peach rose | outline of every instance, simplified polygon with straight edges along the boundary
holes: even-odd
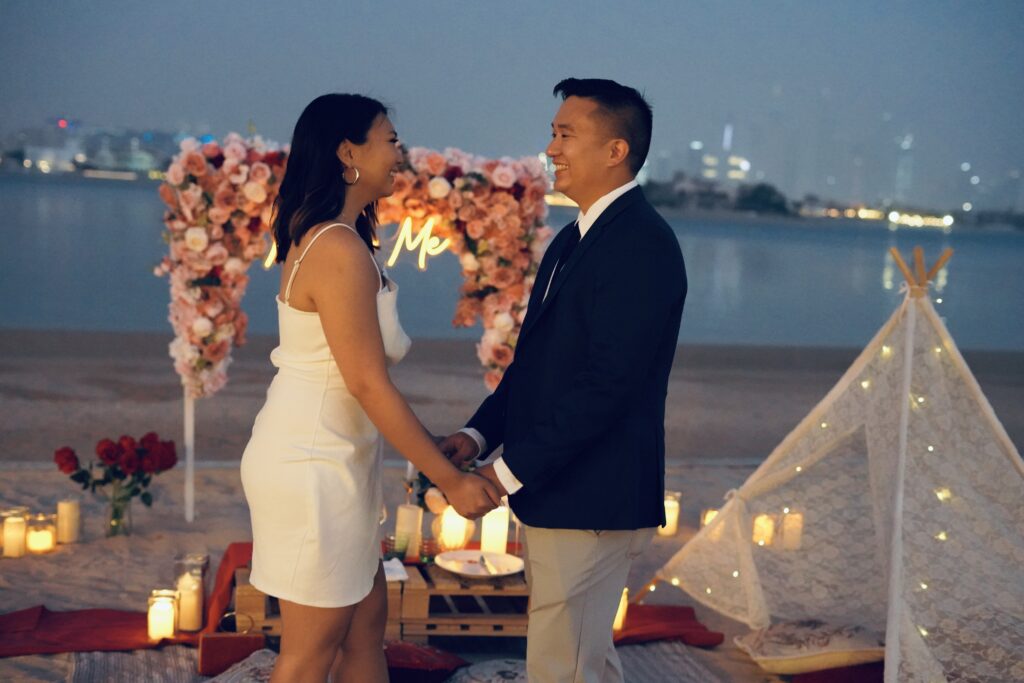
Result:
[[[218,189],[214,195],[214,206],[223,210],[232,211],[238,206],[237,201],[237,195],[230,185],[224,184]]]
[[[205,157],[210,158],[214,158],[221,154],[221,149],[217,142],[212,141],[202,145],[202,152]]]
[[[173,162],[168,168],[166,174],[166,178],[167,182],[173,185],[179,185],[183,183],[185,179],[185,172],[181,165],[177,162]]]
[[[176,209],[178,205],[177,196],[173,188],[168,184],[161,184],[158,191],[160,197],[169,208]]]
[[[516,181],[516,173],[514,169],[504,164],[495,167],[491,174],[491,181],[496,187],[508,189],[512,187]]]
[[[492,350],[492,354],[491,358],[492,362],[500,367],[507,367],[512,362],[513,356],[513,350],[508,346],[504,344],[495,346]]]
[[[443,155],[433,152],[428,154],[423,161],[428,173],[433,176],[438,176],[444,173],[447,167],[447,162]]]
[[[223,153],[226,159],[240,162],[246,159],[247,155],[247,151],[243,143],[239,140],[232,139],[224,146]]]
[[[485,233],[485,225],[483,221],[477,220],[470,220],[466,226],[466,234],[471,238],[475,240],[481,239]]]
[[[490,391],[494,392],[497,388],[503,376],[503,372],[498,370],[491,370],[486,373],[484,379],[485,384]]]
[[[231,212],[229,209],[215,205],[208,210],[208,216],[211,223],[215,225],[221,225],[227,222],[231,216]]]
[[[205,175],[207,170],[207,163],[205,157],[199,152],[192,151],[186,154],[182,160],[181,164],[187,173],[197,177]]]
[[[244,261],[236,257],[230,257],[225,261],[224,268],[225,272],[231,275],[240,275],[244,273],[246,269]]]
[[[262,162],[256,162],[251,167],[249,173],[249,180],[265,185],[271,177],[271,171],[269,166]]]
[[[223,244],[215,243],[207,248],[205,256],[209,262],[215,266],[222,265],[227,261],[229,254]]]

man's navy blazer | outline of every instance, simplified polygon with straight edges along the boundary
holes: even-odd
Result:
[[[645,198],[640,188],[633,188],[609,205],[576,247],[544,296],[553,269],[574,224],[564,227],[553,240],[541,262],[516,347],[514,359],[494,393],[483,402],[468,424],[486,437],[489,452],[504,443],[503,459],[524,487],[509,498],[512,509],[523,522],[535,527],[605,530],[653,527],[664,524],[665,402],[687,288],[683,258],[676,235]]]

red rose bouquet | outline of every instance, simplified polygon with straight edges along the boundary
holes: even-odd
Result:
[[[75,482],[110,501],[110,515],[107,536],[131,534],[130,502],[137,495],[145,506],[152,506],[153,496],[147,489],[154,476],[173,467],[178,462],[174,441],[161,441],[156,433],[150,431],[138,440],[125,435],[116,442],[106,438],[99,441],[94,449],[99,462],[89,462],[88,467],[83,467],[76,452],[72,448],[65,446],[54,452],[54,460],[59,470]],[[104,489],[108,484],[111,488],[109,494]]]

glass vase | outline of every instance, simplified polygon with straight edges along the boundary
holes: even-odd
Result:
[[[132,524],[131,503],[132,499],[130,487],[123,486],[121,482],[114,480],[109,500],[109,508],[108,523],[105,536],[110,537],[132,535]]]

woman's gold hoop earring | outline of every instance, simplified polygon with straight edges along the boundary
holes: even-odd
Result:
[[[355,167],[350,167],[346,167],[343,173],[343,179],[347,185],[355,185],[359,181],[360,175],[359,169]],[[346,175],[349,169],[350,168],[355,172],[355,179],[350,182],[347,178]]]

